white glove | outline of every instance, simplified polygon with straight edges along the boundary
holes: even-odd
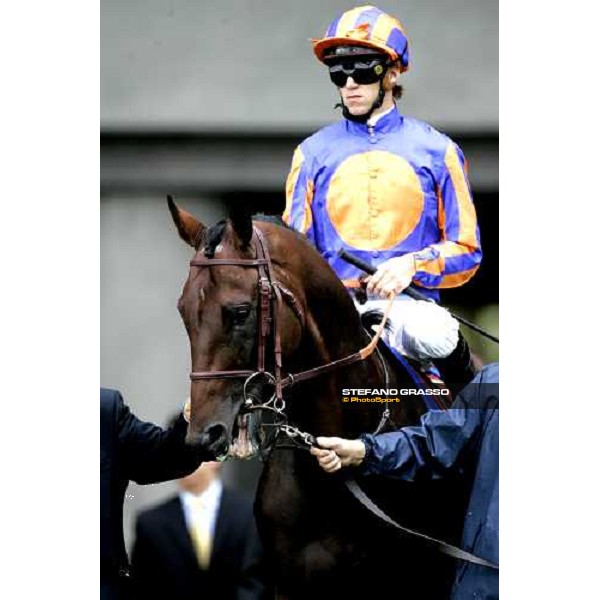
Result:
[[[402,318],[396,333],[396,344],[408,356],[422,361],[426,360],[444,358],[451,354],[458,344],[459,336],[459,324],[450,314],[448,310],[432,302],[422,301],[404,302],[398,307],[402,312]]]

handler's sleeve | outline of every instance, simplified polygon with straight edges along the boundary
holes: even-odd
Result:
[[[366,455],[360,470],[364,474],[384,474],[408,481],[419,479],[441,479],[448,471],[461,469],[469,455],[476,451],[484,426],[492,412],[493,408],[485,405],[486,399],[482,393],[489,397],[489,401],[497,401],[496,384],[493,388],[481,386],[481,373],[463,389],[449,410],[431,410],[422,416],[420,426],[407,427],[391,432],[377,435],[365,434],[360,436],[366,447]],[[490,394],[492,388],[495,393]]]
[[[286,206],[282,217],[285,223],[292,228],[304,234],[315,244],[312,209],[312,203],[314,191],[314,182],[309,171],[309,166],[301,146],[298,146],[294,153],[291,168],[286,181]]]
[[[200,465],[204,456],[201,450],[185,444],[187,424],[181,414],[172,428],[166,430],[151,423],[142,421],[132,414],[129,408],[122,400],[119,393],[118,420],[119,452],[125,475],[129,479],[139,484],[155,483],[182,477],[191,473]]]
[[[413,279],[417,285],[427,288],[449,288],[461,286],[469,280],[478,270],[482,255],[476,215],[466,174],[465,160],[461,150],[454,142],[450,141],[446,150],[440,178],[437,183],[438,205],[438,223],[441,235],[441,241],[415,253],[415,264],[417,271]]]

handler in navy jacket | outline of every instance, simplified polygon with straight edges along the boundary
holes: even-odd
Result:
[[[123,504],[125,492],[130,480],[140,484],[149,484],[182,477],[194,471],[200,464],[203,458],[197,449],[186,445],[184,440],[187,429],[187,423],[181,414],[174,426],[168,430],[140,420],[131,413],[118,391],[100,388],[100,468],[101,520],[100,525],[101,559],[101,600],[121,600],[132,596],[133,592],[123,534]]]
[[[363,434],[356,440],[320,437],[316,439],[320,447],[311,450],[325,471],[334,472],[345,466],[356,466],[358,473],[369,475],[387,475],[410,481],[428,478],[442,478],[451,471],[462,473],[466,484],[472,489],[462,537],[462,548],[498,565],[499,553],[498,511],[499,445],[498,387],[499,377],[498,363],[487,366],[464,388],[448,411],[435,410],[427,412],[422,418],[420,426],[407,427],[391,432],[377,435]],[[498,571],[469,563],[461,563],[457,572],[451,596],[452,600],[490,600],[498,598]]]

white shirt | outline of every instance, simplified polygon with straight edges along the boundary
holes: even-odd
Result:
[[[215,479],[204,492],[198,495],[193,494],[187,491],[181,491],[179,495],[182,505],[187,528],[191,529],[193,524],[197,523],[205,527],[210,531],[211,539],[214,539],[215,527],[223,489],[223,485],[220,479]]]
[[[380,118],[389,113],[395,108],[395,104],[387,110],[381,113],[376,115],[372,115],[367,121],[367,125],[370,127],[374,127]]]

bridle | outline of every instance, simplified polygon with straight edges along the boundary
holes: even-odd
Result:
[[[365,359],[375,350],[380,336],[383,331],[392,303],[391,299],[377,332],[370,343],[358,352],[311,369],[282,376],[282,359],[281,328],[284,297],[304,329],[305,315],[301,304],[290,290],[274,279],[273,266],[264,236],[260,230],[254,226],[251,244],[256,253],[256,258],[195,258],[189,262],[191,267],[235,266],[258,269],[258,350],[256,370],[243,369],[218,371],[191,371],[190,376],[191,382],[209,379],[232,379],[243,378],[244,408],[249,411],[256,410],[271,410],[287,421],[285,414],[285,401],[283,397],[283,390],[299,383]],[[261,377],[274,386],[275,392],[269,400],[261,404],[248,393],[249,383]],[[266,370],[266,357],[268,340],[273,331],[273,373]],[[306,437],[305,441],[313,437],[287,425],[282,429],[292,436],[294,431]]]

